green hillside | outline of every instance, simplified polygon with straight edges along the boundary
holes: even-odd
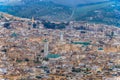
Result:
[[[55,4],[51,2],[36,2],[27,4],[23,5],[25,4],[21,5],[7,6],[1,6],[0,9],[1,11],[6,12],[13,15],[21,17],[29,18],[34,17],[38,19],[44,19],[53,20],[57,20],[59,21],[67,19],[71,14],[71,8],[70,8],[66,6]]]
[[[87,5],[82,7],[77,7],[75,13],[77,13],[73,16],[78,16],[76,17],[87,15],[85,14],[89,14],[90,11],[93,11],[98,9],[105,8],[108,6],[113,4],[113,2],[105,2],[107,3],[96,4],[92,5],[88,5],[87,7]]]
[[[117,4],[114,2],[106,2],[108,3],[104,3],[97,5],[99,4],[95,5],[94,5],[82,7],[77,8],[75,13],[77,13],[73,16],[75,16],[75,20],[88,21],[89,22],[102,23],[112,25],[119,26],[120,28],[120,3],[117,3]]]
[[[102,23],[111,25],[120,26],[120,15],[119,17],[120,13],[120,3],[118,2],[116,3],[113,1],[98,3],[91,4],[79,5],[75,7],[71,7],[58,4],[51,2],[47,1],[49,2],[43,2],[42,0],[42,2],[38,0],[33,2],[26,0],[25,0],[25,4],[18,5],[4,6],[0,6],[0,11],[6,12],[13,15],[21,17],[28,18],[35,17],[37,19],[41,19],[53,21],[68,21],[72,20],[83,21],[94,22],[98,23]],[[27,3],[28,2],[30,3]]]

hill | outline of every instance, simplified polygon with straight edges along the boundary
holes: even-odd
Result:
[[[71,15],[71,8],[66,6],[61,5],[53,3],[54,2],[48,2],[44,1],[40,2],[42,1],[36,2],[38,1],[32,2],[27,3],[26,0],[23,4],[19,5],[9,5],[11,6],[5,5],[1,5],[0,7],[0,11],[6,12],[13,15],[21,17],[28,18],[34,17],[38,19],[43,19],[52,20],[56,20],[58,21],[67,20],[65,19]]]
[[[76,18],[74,19],[78,20],[92,22],[98,23],[102,23],[110,25],[114,25],[120,27],[120,19],[119,21],[120,17],[120,2],[115,3],[117,2],[106,2],[108,3],[103,3],[99,4],[95,5],[97,4],[93,5],[91,5],[83,7],[79,7],[77,8],[75,13],[77,14],[75,14]]]
[[[35,19],[39,19],[40,20],[42,19],[52,21],[68,21],[72,20],[81,21],[85,21],[98,23],[102,23],[111,25],[120,26],[120,19],[119,21],[120,17],[119,15],[120,13],[120,2],[112,1],[108,1],[93,3],[84,4],[80,4],[74,7],[72,7],[55,3],[51,1],[47,0],[48,1],[44,0],[46,1],[37,0],[33,1],[34,0],[23,0],[23,2],[21,4],[17,5],[1,5],[0,7],[0,11],[6,12],[13,15],[25,18],[30,18],[35,17]]]

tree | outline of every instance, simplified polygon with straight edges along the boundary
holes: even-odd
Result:
[[[45,57],[46,58],[42,58],[44,59],[42,60],[49,61],[49,58]]]
[[[37,24],[35,23],[33,23],[33,28],[37,28]]]
[[[18,36],[15,32],[11,34],[11,37],[17,37]]]
[[[26,60],[24,61],[29,62],[29,59],[27,58],[24,59]]]
[[[5,23],[4,26],[6,29],[11,29],[10,24],[11,23]]]

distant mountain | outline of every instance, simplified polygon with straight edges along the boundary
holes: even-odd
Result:
[[[120,2],[116,2],[112,1],[111,2],[103,3],[95,5],[91,5],[87,6],[80,8],[82,7],[78,8],[77,9],[75,13],[77,14],[75,14],[76,18],[75,19],[79,21],[85,21],[98,23],[102,23],[110,25],[114,25],[120,27]],[[81,13],[82,11],[82,15]]]
[[[65,6],[58,4],[56,4],[50,1],[48,2],[49,1],[44,1],[34,0],[36,1],[30,0],[25,0],[21,3],[23,4],[17,5],[1,5],[0,8],[1,11],[6,12],[10,14],[12,14],[16,16],[28,18],[34,17],[38,19],[42,19],[55,20],[59,20],[57,21],[61,20],[65,20],[71,15],[71,11],[72,11],[70,7]]]
[[[108,0],[51,0],[54,2],[60,4],[71,6],[75,6],[80,4],[84,4],[95,3],[99,2],[110,1]]]
[[[46,1],[51,1],[58,4],[66,5],[71,6],[75,6],[79,4],[84,4],[93,3],[100,2],[109,1],[107,0],[0,0],[0,2],[7,3],[11,3],[12,4],[16,2],[20,3],[21,1],[21,3],[26,2],[28,3],[31,2]]]
[[[72,20],[85,21],[91,22],[102,23],[113,25],[120,26],[120,8],[120,2],[111,0],[112,1],[104,0],[97,0],[97,3],[96,0],[85,0],[89,2],[86,2],[86,4],[83,4],[82,0],[77,0],[79,4],[75,6],[67,6],[65,2],[64,6],[63,3],[58,0],[54,1],[48,0],[21,0],[19,4],[3,5],[0,6],[0,11],[6,12],[13,15],[26,18],[30,18],[35,17],[35,19],[41,19],[53,21],[68,21]]]

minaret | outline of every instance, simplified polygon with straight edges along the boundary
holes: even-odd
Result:
[[[31,22],[32,22],[31,27],[32,29],[35,22],[34,16],[33,18],[32,16]]]
[[[34,17],[32,17],[32,24],[34,24],[35,20],[34,21]]]
[[[88,23],[85,23],[85,26],[88,27]]]
[[[88,23],[85,23],[85,27],[89,30],[87,30],[88,34],[90,34],[90,30],[89,32],[90,28]]]
[[[44,41],[44,56],[45,58],[48,54],[49,53],[48,48],[49,43],[48,42],[46,38]]]
[[[63,36],[63,32],[61,32],[60,35],[60,41],[63,42],[64,40]]]
[[[73,28],[73,21],[71,21],[70,24],[70,29],[72,32]]]
[[[95,23],[93,25],[95,33],[94,36],[97,40],[98,39],[97,34],[97,27]]]

